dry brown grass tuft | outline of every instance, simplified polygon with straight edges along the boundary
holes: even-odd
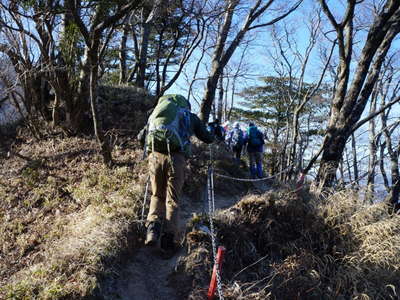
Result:
[[[353,191],[337,193],[323,200],[318,199],[310,195],[297,200],[291,192],[287,191],[271,192],[261,196],[252,195],[245,198],[232,208],[218,213],[214,218],[220,243],[227,247],[227,253],[223,271],[224,295],[227,299],[397,299],[400,287],[400,240],[399,236],[400,216],[388,213],[388,208],[382,203],[371,205],[364,204]],[[210,277],[211,263],[210,236],[199,230],[200,224],[208,225],[207,219],[203,217],[192,223],[187,238],[189,255],[181,261],[179,279],[187,285],[197,276],[195,290],[187,290],[186,296],[192,299],[202,299]],[[191,257],[200,250],[207,257],[202,257],[202,261],[208,262],[205,269]],[[197,274],[203,274],[200,281]]]
[[[336,194],[329,198],[326,205],[321,211],[331,223],[333,221],[343,234],[352,235],[353,239],[353,243],[345,245],[348,250],[343,256],[343,280],[349,281],[354,283],[351,287],[355,294],[361,299],[362,297],[370,299],[398,299],[398,292],[400,288],[400,226],[400,216],[389,212],[389,207],[384,203],[379,203],[372,205],[366,204],[354,194]],[[344,214],[342,210],[332,209],[332,207],[340,207],[341,205],[347,207],[348,214]],[[341,222],[337,222],[340,218]]]
[[[133,147],[116,149],[118,161],[116,168],[110,169],[103,167],[101,158],[97,153],[97,144],[93,140],[75,137],[74,138],[45,140],[38,143],[29,140],[21,144],[17,151],[31,160],[26,161],[18,157],[12,157],[3,161],[3,166],[0,185],[0,195],[3,200],[0,204],[0,245],[0,254],[2,262],[0,268],[0,299],[75,299],[95,294],[101,275],[107,272],[113,272],[112,266],[120,260],[127,249],[133,250],[140,237],[139,213],[141,209],[144,183],[146,177],[140,152]]]

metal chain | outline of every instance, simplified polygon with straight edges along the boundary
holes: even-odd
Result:
[[[212,151],[212,147],[210,144],[209,148],[210,152],[210,164],[208,172],[207,182],[208,192],[209,217],[210,228],[212,243],[212,248],[214,260],[214,264],[216,269],[217,286],[218,296],[219,294],[219,299],[223,300],[222,284],[219,269],[219,265],[217,261],[217,246],[215,230],[213,221],[213,217],[215,210],[214,178],[213,159]],[[215,173],[216,176],[228,179],[239,181],[247,181],[251,182],[260,181],[271,179],[283,173],[288,171],[291,167],[291,165],[284,170],[272,176],[258,179],[253,179],[237,178]]]
[[[215,168],[211,167],[211,175],[210,173],[211,181],[211,189],[212,205],[212,211],[214,214],[215,210],[215,200],[214,183],[214,169]]]
[[[209,148],[209,155],[210,165],[208,171],[207,182],[209,219],[212,247],[213,258],[216,271],[217,287],[218,295],[220,300],[224,300],[223,294],[222,287],[221,275],[219,269],[219,265],[217,261],[217,244],[214,224],[213,219],[214,214],[215,210],[215,203],[214,180],[213,157],[212,149],[212,145],[210,143]],[[228,179],[240,181],[251,181],[249,182],[268,180],[266,179],[271,179],[289,170],[291,166],[290,166],[279,173],[269,177],[258,179],[251,179],[237,178],[215,173],[216,176]]]
[[[217,286],[218,296],[219,294],[219,299],[223,300],[222,284],[219,269],[219,265],[217,261],[217,246],[215,230],[214,226],[213,217],[215,210],[215,203],[214,188],[213,173],[213,169],[211,165],[208,172],[207,184],[208,188],[208,193],[209,215],[209,219],[211,235],[212,244],[212,248],[214,264],[216,269]]]
[[[213,163],[212,148],[212,144],[209,144],[209,160],[211,164]]]
[[[241,178],[233,177],[229,176],[220,174],[219,173],[215,173],[216,176],[219,177],[223,178],[237,181],[252,182],[262,181],[272,179],[283,173],[287,172],[290,169],[291,165],[289,167],[274,175],[269,177],[260,178],[256,179]]]

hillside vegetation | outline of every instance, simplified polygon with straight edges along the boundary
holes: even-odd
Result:
[[[214,263],[215,239],[227,249],[218,292],[223,299],[320,300],[400,299],[400,127],[399,114],[400,92],[400,1],[388,0],[313,1],[309,0],[133,0],[15,1],[0,1],[0,299],[15,300],[40,299],[162,300],[205,299]],[[145,156],[136,138],[139,132],[151,149],[169,153],[150,163],[155,171],[149,174]],[[187,148],[191,134],[213,144],[209,146],[194,141],[193,157],[185,161],[173,152]],[[149,181],[155,188],[148,229],[144,227],[149,207]],[[186,177],[181,196],[182,174],[185,167]],[[272,175],[259,181],[248,179]],[[168,205],[164,215],[164,194]]]
[[[2,261],[0,273],[1,279],[1,298],[12,299],[75,299],[92,294],[97,286],[99,276],[110,270],[105,266],[112,266],[123,252],[132,250],[132,245],[137,245],[139,236],[131,233],[140,225],[138,221],[145,174],[144,162],[139,159],[141,152],[134,150],[122,150],[115,153],[119,158],[120,165],[112,169],[105,168],[97,152],[94,141],[82,138],[46,140],[38,143],[28,142],[21,145],[18,152],[32,159],[26,162],[20,158],[3,159],[3,166],[0,185],[1,209],[0,237],[2,246],[1,253]],[[132,172],[133,168],[138,171]]]
[[[11,299],[77,299],[101,297],[102,280],[118,273],[119,266],[142,245],[143,229],[141,214],[146,176],[146,163],[138,146],[131,140],[114,150],[115,166],[110,169],[103,166],[94,141],[88,138],[54,138],[37,142],[20,137],[21,141],[13,150],[29,160],[17,156],[3,157],[0,189],[1,205],[0,241],[2,262],[0,271],[1,281],[0,298]],[[233,207],[218,212],[215,217],[218,240],[228,249],[222,275],[225,299],[396,299],[400,284],[400,237],[400,216],[389,214],[385,204],[366,205],[351,191],[337,193],[325,199],[317,198],[305,190],[299,198],[290,188],[277,186],[275,190],[262,194],[249,194]],[[212,267],[211,241],[209,235],[198,228],[208,224],[207,215],[193,217],[187,228],[185,243],[186,253],[179,261],[176,272],[171,279],[171,284],[177,289],[182,299],[204,299]],[[206,168],[206,149],[195,147],[195,158],[189,164],[190,174],[198,174],[195,182],[188,180],[184,192],[195,197],[204,187]],[[242,193],[250,188],[217,179],[217,193]],[[235,171],[221,153],[216,162],[218,168],[232,176]]]
[[[388,214],[388,207],[384,204],[366,205],[359,200],[357,194],[348,191],[335,194],[322,200],[305,193],[299,198],[290,190],[281,189],[258,196],[252,195],[247,196],[234,206],[217,214],[215,218],[219,241],[227,250],[223,271],[224,295],[225,299],[373,299],[398,299],[400,267],[400,239],[399,234],[400,216]],[[188,255],[181,261],[175,278],[184,299],[203,299],[212,266],[211,242],[207,234],[198,230],[198,223],[207,224],[207,218],[192,221],[192,228],[187,235]]]

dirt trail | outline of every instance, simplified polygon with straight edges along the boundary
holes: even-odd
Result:
[[[144,247],[139,249],[136,253],[121,271],[117,278],[106,283],[106,287],[103,296],[105,300],[112,300],[116,299],[129,300],[178,300],[174,287],[170,286],[168,282],[169,277],[174,271],[180,256],[185,254],[185,250],[181,249],[174,257],[168,260],[162,259],[156,254]],[[193,213],[200,213],[206,211],[205,203],[192,201],[189,197],[184,197],[180,213],[182,230]],[[226,197],[216,194],[215,205],[217,209],[224,209],[230,207],[241,199],[234,196]],[[258,183],[255,187],[256,189],[266,191],[269,187]]]

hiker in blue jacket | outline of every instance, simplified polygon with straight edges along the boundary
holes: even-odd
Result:
[[[250,174],[252,178],[257,178],[255,177],[262,178],[263,176],[263,154],[264,136],[260,130],[256,127],[254,123],[250,122],[247,130],[244,137],[244,145],[247,145],[247,151],[249,156],[250,164]]]

